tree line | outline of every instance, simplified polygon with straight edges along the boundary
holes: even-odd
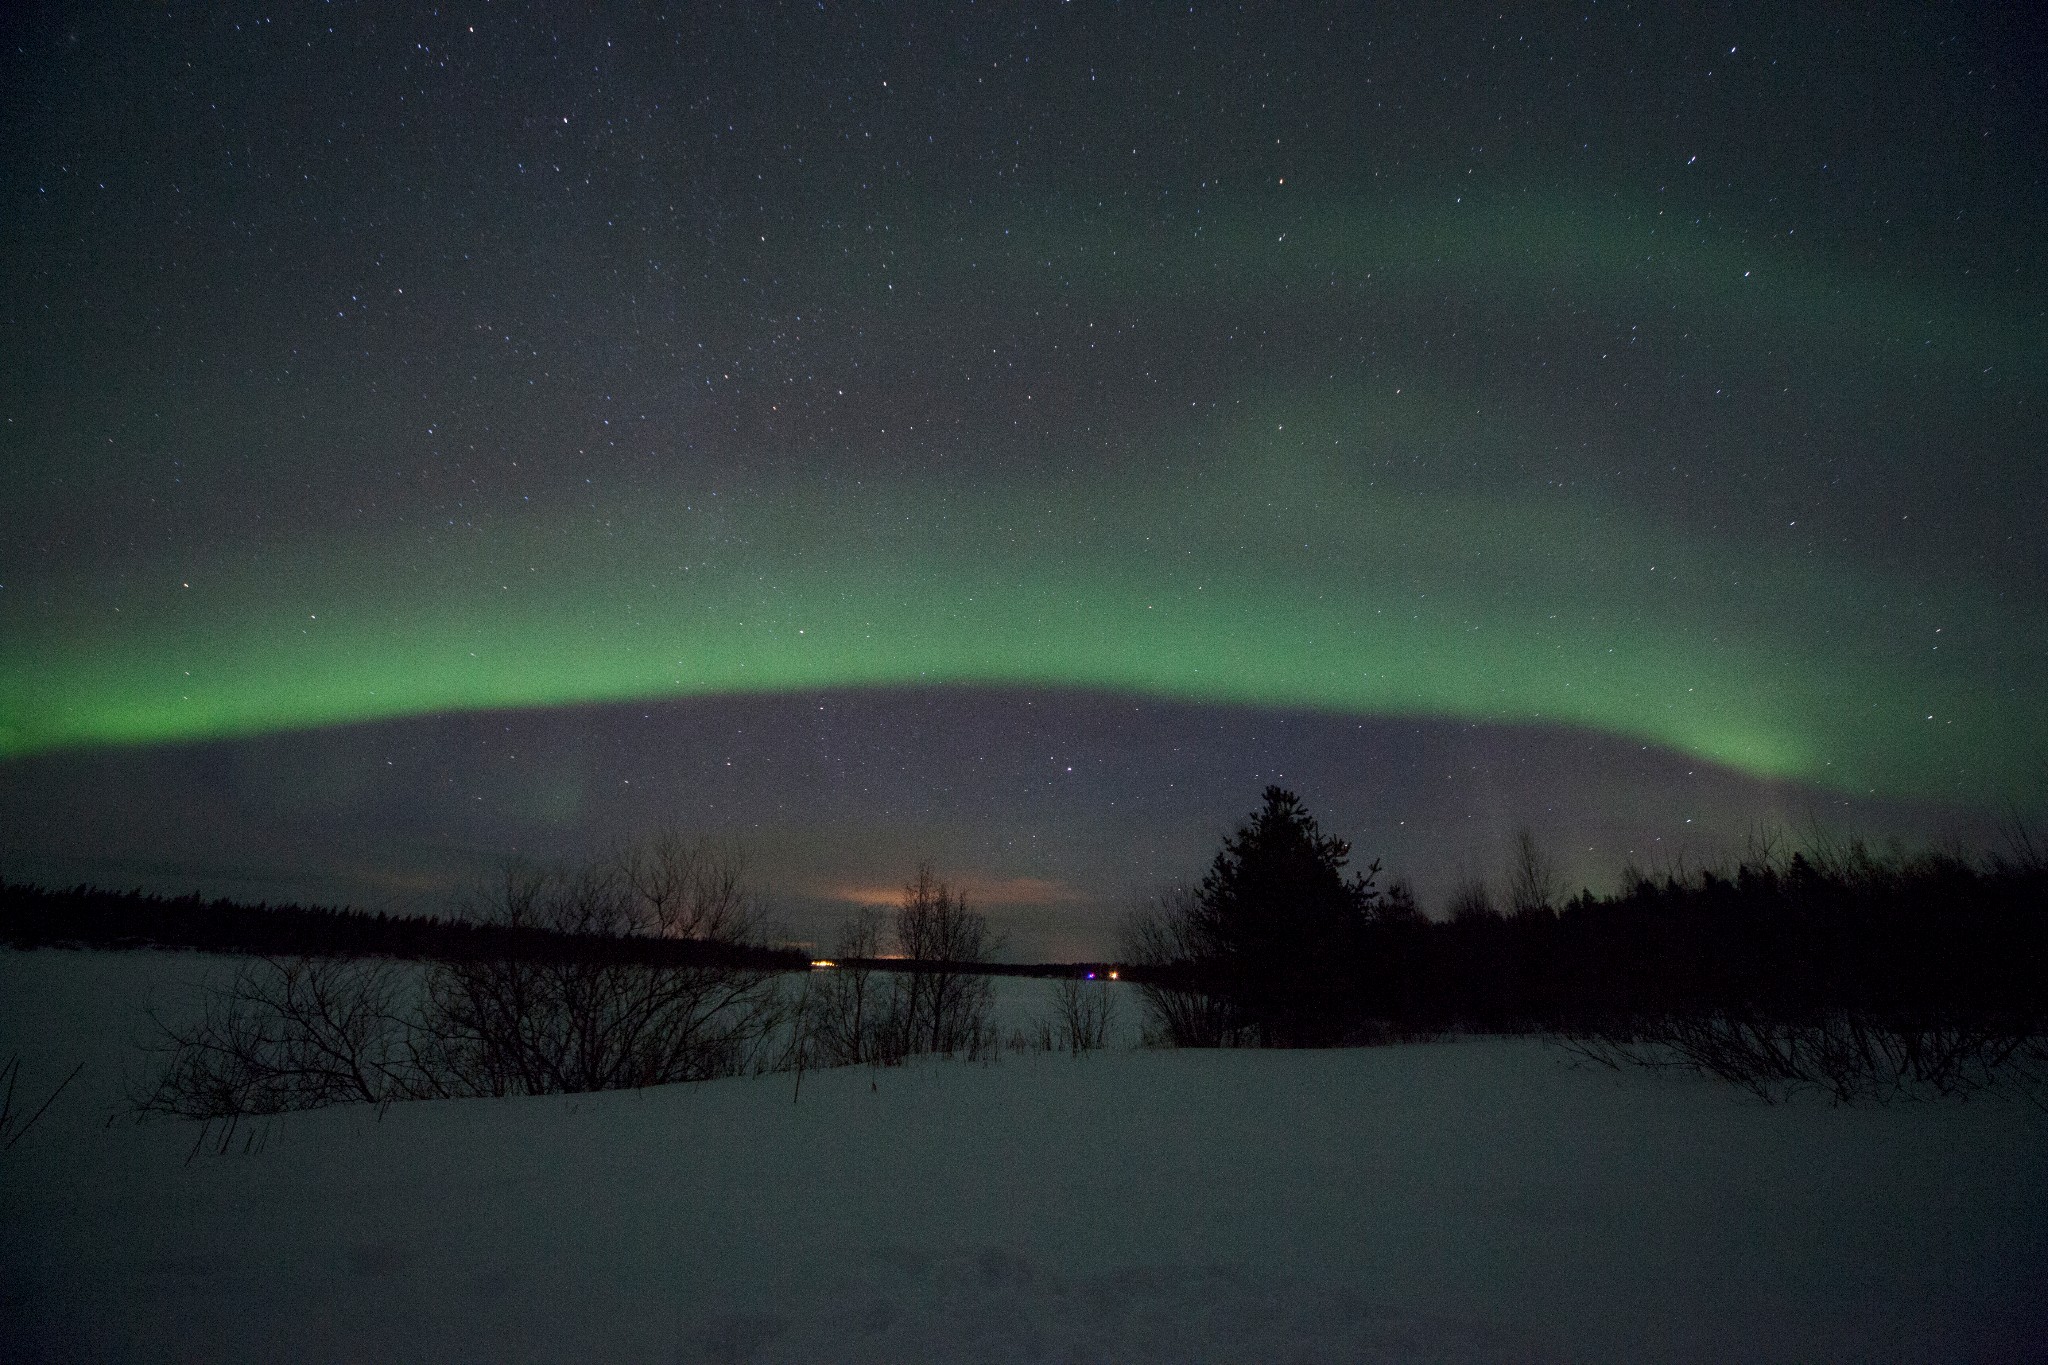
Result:
[[[787,970],[806,965],[803,954],[765,945],[601,929],[586,923],[542,924],[528,917],[499,915],[493,905],[477,918],[446,918],[297,904],[243,903],[226,899],[111,891],[83,884],[60,890],[0,879],[0,943],[10,947],[167,948],[250,955],[390,958],[458,962],[562,958],[585,961],[685,966],[710,963]],[[516,896],[503,903],[516,911]]]
[[[2048,860],[2020,829],[2008,855],[1874,853],[1862,843],[1824,844],[1789,855],[1763,844],[1732,868],[1626,874],[1613,894],[1563,896],[1554,866],[1524,834],[1498,899],[1483,881],[1458,888],[1446,918],[1431,920],[1377,860],[1354,870],[1348,842],[1325,834],[1296,794],[1271,786],[1197,882],[1160,894],[1121,925],[1121,975],[1141,989],[1152,1041],[1167,1046],[1333,1047],[1473,1033],[1551,1035],[1596,1063],[1686,1067],[1732,1079],[1767,1097],[1816,1086],[1844,1100],[1912,1093],[1963,1095],[2014,1084],[2048,1088]],[[891,915],[864,909],[848,919],[828,963],[767,944],[764,914],[736,851],[667,836],[580,866],[512,869],[455,920],[0,884],[0,937],[13,944],[166,945],[260,954],[210,996],[201,1021],[162,1026],[163,1072],[137,1108],[215,1121],[334,1102],[596,1090],[785,1069],[894,1064],[921,1054],[985,1057],[1005,1047],[1090,1049],[1106,1042],[1113,1000],[1079,963],[1008,969],[1064,976],[1035,1032],[999,1039],[989,1008],[998,942],[985,917],[923,865]]]
[[[1469,1032],[1550,1034],[1570,1040],[1589,1059],[1707,1069],[1767,1095],[1811,1083],[1846,1099],[1903,1088],[1962,1094],[2048,1071],[2048,863],[2021,829],[2010,853],[1975,861],[1953,852],[1877,855],[1859,841],[1780,856],[1764,844],[1732,869],[1626,875],[1615,894],[1560,897],[1554,868],[1525,834],[1519,842],[1502,907],[1482,883],[1461,887],[1445,920],[1424,918],[1400,882],[1378,887],[1379,862],[1347,875],[1349,845],[1324,835],[1295,794],[1273,786],[1196,885],[1169,892],[1127,918],[1122,936],[1129,977],[1143,986],[1156,1034],[1177,1046],[1318,1046]]]

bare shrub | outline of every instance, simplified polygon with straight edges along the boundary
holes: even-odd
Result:
[[[762,1060],[761,1048],[779,1021],[780,999],[773,972],[721,964],[657,966],[575,957],[436,963],[428,972],[423,1007],[423,1075],[434,1093],[454,1095],[546,1094],[640,1087],[742,1074]],[[516,869],[507,874],[485,911],[496,922],[578,934],[678,938],[714,945],[743,946],[756,942],[761,918],[736,853],[670,838],[631,849],[604,863],[568,870]]]
[[[1055,982],[1051,992],[1051,1017],[1041,1030],[1049,1051],[1056,1048],[1068,1051],[1077,1057],[1086,1052],[1107,1047],[1116,1020],[1116,1002],[1104,982],[1067,977]]]
[[[246,1120],[341,1103],[385,1104],[434,1092],[420,1068],[418,1019],[400,1004],[408,992],[399,967],[388,961],[261,958],[240,966],[227,986],[210,989],[199,1021],[173,1027],[151,1012],[158,1039],[144,1047],[164,1058],[154,1086],[129,1094],[129,1107],[139,1118],[157,1114],[199,1120],[193,1155],[209,1142],[225,1154]],[[246,1146],[255,1147],[265,1129],[249,1130]]]
[[[593,936],[559,955],[433,963],[421,969],[385,960],[261,959],[241,967],[227,986],[209,991],[199,1021],[176,1027],[154,1017],[163,1067],[153,1087],[130,1098],[138,1114],[168,1114],[218,1126],[223,1151],[239,1120],[340,1103],[382,1104],[414,1098],[564,1093],[655,1085],[737,1074],[774,1062],[766,1049],[785,1008],[772,971],[717,963],[651,966],[602,951],[622,935],[643,935],[739,948],[757,943],[761,917],[736,854],[671,838],[626,850],[604,862],[573,869],[513,869],[481,906],[495,923]]]
[[[1199,931],[1198,894],[1194,888],[1183,886],[1167,890],[1128,911],[1119,925],[1119,959],[1140,970],[1136,979],[1148,1020],[1147,1040],[1175,1047],[1219,1047],[1234,1041],[1233,1014],[1226,1001],[1197,988],[1193,971],[1209,952],[1209,944]]]
[[[133,1097],[136,1111],[207,1120],[266,1115],[350,1102],[382,1104],[417,1093],[419,1081],[413,1047],[414,1021],[400,1008],[401,984],[390,962],[261,958],[239,967],[226,987],[210,991],[199,1021],[176,1027],[151,1014],[160,1038],[150,1049],[166,1055],[166,1064],[152,1091]]]
[[[1013,1029],[1003,1045],[1011,1052],[1020,1053],[1038,1052],[1049,1053],[1060,1050],[1061,1045],[1056,1033],[1054,1022],[1051,1017],[1041,1017],[1024,1026]]]
[[[1580,1032],[1561,1039],[1567,1048],[1602,1065],[1691,1070],[1735,1083],[1769,1103],[1801,1090],[1818,1090],[1839,1103],[1880,1102],[1904,1098],[1960,1098],[2010,1087],[2037,1093],[2047,1076],[2040,1064],[2048,1059],[2048,1041],[2022,1027],[1982,1020],[1911,1020],[1845,1009],[1799,1020],[1775,1020],[1726,1011],[1665,1016]]]

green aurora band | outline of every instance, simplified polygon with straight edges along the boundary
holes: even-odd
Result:
[[[12,635],[0,681],[5,752],[216,737],[443,711],[834,687],[998,684],[1105,689],[1195,700],[1588,727],[1670,747],[1757,775],[1901,795],[1989,797],[2038,778],[2038,757],[2009,742],[2048,706],[2041,690],[1992,692],[1978,683],[1988,655],[2003,653],[2010,606],[1954,594],[1939,603],[1870,574],[1736,545],[1703,544],[1561,496],[1549,505],[1415,495],[1348,476],[1325,438],[1274,425],[1222,459],[1167,481],[1103,480],[1092,486],[803,485],[597,510],[572,520],[532,519],[441,539],[303,546],[133,592],[90,624],[54,615]],[[1910,600],[1921,628],[1902,632],[1898,612]],[[1929,643],[1910,653],[1894,643],[1908,633]]]
[[[187,555],[132,554],[114,578],[13,575],[0,616],[0,755],[233,736],[446,711],[863,686],[1024,685],[1371,714],[1576,726],[1665,746],[1755,775],[1862,793],[1986,802],[2030,792],[2043,776],[2045,612],[1960,575],[1928,583],[1849,552],[1831,557],[1681,525],[1607,498],[1403,476],[1396,449],[1415,435],[1510,449],[1528,433],[1473,428],[1471,401],[1425,382],[1333,395],[1328,388],[1277,397],[1269,379],[1223,431],[1158,433],[1119,470],[1068,474],[690,477],[591,506],[490,514],[471,529],[386,529]],[[1728,338],[1762,327],[1813,362],[1844,334],[1899,351],[1926,333],[1914,361],[1962,372],[1993,350],[2029,370],[2039,358],[2038,331],[1880,290],[1829,284],[1784,254],[1629,214],[1601,220],[1555,208],[1372,223],[1308,207],[1278,260],[1254,214],[1198,224],[1213,265],[1181,261],[1183,286],[1165,284],[1145,229],[1067,219],[1056,242],[997,237],[989,223],[907,230],[899,273],[934,301],[973,288],[1029,303],[1049,273],[1094,298],[1131,301],[1182,287],[1211,309],[1389,268],[1411,275],[1413,296],[1481,272],[1498,295],[1537,301],[1565,285],[1618,316],[1646,301],[1687,310]],[[1742,284],[1749,261],[1779,280],[1768,297]]]

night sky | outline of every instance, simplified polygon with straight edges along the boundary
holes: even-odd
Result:
[[[1473,6],[756,5],[45,6],[7,21],[0,89],[0,870],[11,876],[425,910],[506,857],[571,857],[664,824],[742,840],[792,935],[814,937],[931,858],[1010,934],[1012,956],[1102,955],[1130,899],[1201,871],[1221,835],[1276,781],[1437,905],[1459,877],[1496,872],[1514,829],[1529,825],[1577,883],[1726,855],[1763,825],[1973,842],[2048,790],[2048,270],[2048,40],[2024,7],[1900,5],[1855,12],[1595,4],[1506,17]]]

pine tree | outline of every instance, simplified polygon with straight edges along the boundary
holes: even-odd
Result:
[[[1230,1003],[1237,1033],[1266,1046],[1325,1046],[1342,1040],[1348,1002],[1366,926],[1380,897],[1373,884],[1380,863],[1346,878],[1349,842],[1325,835],[1294,793],[1269,785],[1261,808],[1225,842],[1197,891],[1190,929],[1211,991]]]

